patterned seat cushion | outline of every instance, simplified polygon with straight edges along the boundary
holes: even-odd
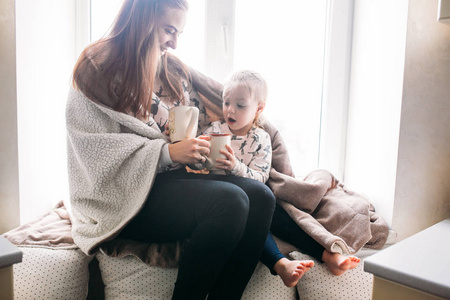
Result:
[[[55,250],[47,248],[29,247],[19,247],[23,254],[23,262],[14,265],[14,294],[16,300],[39,299],[50,299],[55,300],[62,299],[85,300],[87,295],[88,291],[89,272],[88,265],[92,258],[86,255],[80,250]]]
[[[173,287],[176,280],[177,272],[177,268],[166,268],[152,267],[147,265],[134,256],[128,256],[120,258],[113,258],[100,253],[95,256],[98,259],[103,281],[105,284],[105,295],[107,300],[131,299],[171,299]],[[276,299],[291,300],[298,299],[296,289],[285,287],[281,279],[277,276],[273,276],[264,265],[259,263],[246,289],[242,298],[244,300],[271,300]]]
[[[329,299],[338,300],[370,300],[372,295],[372,285],[373,275],[369,273],[364,272],[363,267],[364,261],[362,260],[358,267],[352,270],[347,271],[346,273],[340,276],[331,275],[327,267],[313,258],[297,251],[295,251],[289,254],[293,259],[302,260],[314,260],[315,266],[303,276],[297,285],[298,294],[301,300]],[[363,257],[359,255],[357,256],[363,259]]]

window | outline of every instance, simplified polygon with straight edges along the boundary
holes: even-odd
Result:
[[[336,175],[342,174],[343,145],[345,140],[347,71],[349,67],[348,50],[350,46],[349,30],[351,26],[352,0],[332,1],[280,0],[276,2],[265,0],[190,0],[188,20],[177,49],[173,52],[186,63],[221,82],[235,69],[252,69],[261,73],[267,80],[269,87],[269,99],[264,113],[280,130],[288,147],[295,174],[301,177],[319,166],[328,169]],[[68,198],[66,162],[64,111],[72,69],[80,52],[90,41],[97,40],[107,31],[120,7],[122,0],[16,0],[17,40],[17,66],[19,141],[19,166],[21,209],[21,223],[26,222],[47,211],[60,200]],[[335,167],[330,162],[340,161]],[[339,26],[345,27],[340,32]]]
[[[269,99],[264,113],[281,131],[290,153],[291,162],[297,175],[302,175],[318,167],[324,62],[326,39],[327,11],[327,1],[303,1],[280,0],[275,6],[272,1],[250,0],[233,1],[229,0],[190,1],[190,6],[187,23],[175,53],[185,62],[221,82],[234,70],[243,69],[250,69],[261,73],[269,84]],[[92,0],[91,32],[94,40],[98,38],[106,31],[118,9],[116,3],[121,1]]]
[[[123,1],[121,0],[90,0],[90,42],[96,41],[102,37],[107,32],[120,8],[120,6]]]
[[[264,113],[279,129],[288,148],[292,165],[297,176],[303,175],[317,168],[318,162],[323,76],[327,7],[327,1],[302,1],[278,0],[275,6],[273,1],[248,0],[236,2],[234,69],[252,69],[261,73],[268,82],[269,90],[268,102]],[[256,6],[258,14],[254,13]]]
[[[183,32],[180,36],[181,41],[178,45],[178,49],[173,52],[186,63],[200,71],[205,72],[205,39],[203,33],[205,29],[205,12],[206,0],[197,0],[189,2],[190,5],[187,23]],[[90,40],[91,42],[99,39],[107,32],[120,8],[122,0],[90,0]],[[189,41],[189,43],[183,43],[183,41]]]

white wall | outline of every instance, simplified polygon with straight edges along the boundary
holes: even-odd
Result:
[[[15,26],[14,0],[1,0],[0,5],[0,108],[0,203],[0,234],[1,234],[19,225],[19,196],[18,173],[17,138],[16,98],[16,49]]]
[[[399,239],[405,238],[446,218],[450,217],[450,26],[437,22],[438,0],[411,0],[409,5],[408,22],[401,117],[399,143],[395,200],[393,214],[393,227],[399,234]]]
[[[438,0],[366,1],[356,1],[351,81],[348,138],[345,177],[345,182],[350,188],[367,194],[374,203],[377,210],[392,226],[401,240],[450,216],[450,84],[450,26],[437,23]]]

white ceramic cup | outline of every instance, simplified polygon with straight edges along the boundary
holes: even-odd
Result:
[[[195,138],[197,133],[199,112],[198,108],[190,106],[177,106],[169,109],[169,130],[171,142],[177,142],[187,138]]]
[[[217,158],[226,158],[222,153],[221,155],[220,150],[223,150],[228,151],[226,147],[226,145],[231,145],[231,135],[229,134],[210,134],[210,141],[209,139],[210,145],[210,153],[206,160],[205,165],[207,169],[212,170],[220,170],[215,167],[216,164],[218,164],[216,161]]]

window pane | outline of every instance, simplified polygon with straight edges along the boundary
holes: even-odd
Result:
[[[205,72],[204,49],[205,8],[205,4],[206,0],[189,1],[189,9],[187,17],[187,22],[183,32],[179,38],[178,48],[175,50],[169,50],[189,65],[202,72]],[[101,38],[109,29],[122,4],[123,0],[91,0],[91,41],[95,41]]]
[[[250,69],[261,73],[268,82],[269,90],[269,96],[264,114],[274,123],[281,132],[289,150],[290,158],[297,176],[304,175],[317,167],[319,144],[320,119],[322,92],[323,62],[324,55],[327,1],[285,0],[278,0],[275,6],[273,1],[259,0],[241,0],[236,2],[235,37],[235,62],[234,69]]]
[[[276,7],[271,0],[240,0],[235,2],[234,65],[231,69],[252,69],[262,74],[267,80],[269,87],[269,99],[264,113],[280,130],[288,147],[295,174],[301,176],[318,167],[319,138],[325,37],[327,1],[279,0]],[[202,72],[206,70],[205,53],[205,27],[220,24],[211,20],[206,20],[205,8],[206,0],[190,1],[187,24],[180,38],[177,50],[170,50],[186,63]],[[101,37],[109,27],[119,8],[120,0],[91,0],[92,25],[92,39],[95,40]],[[220,67],[221,63],[211,63]]]
[[[122,4],[123,0],[91,0],[91,42],[95,41],[101,38],[109,29]]]
[[[179,38],[178,48],[175,50],[171,50],[171,52],[180,58],[185,63],[201,72],[205,73],[205,43],[204,39],[205,25],[205,4],[206,0],[196,0],[194,1],[189,1],[189,8],[186,25],[183,32]]]

